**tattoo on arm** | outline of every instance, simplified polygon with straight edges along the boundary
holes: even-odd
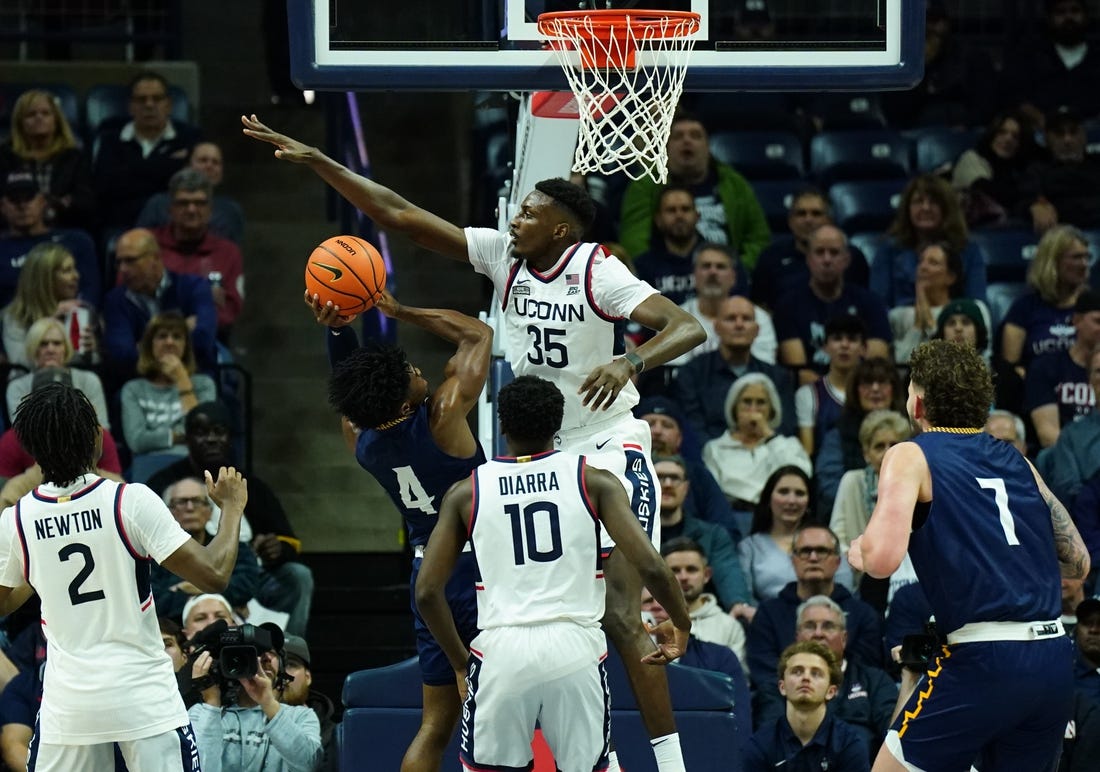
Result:
[[[1083,579],[1089,571],[1088,553],[1084,548],[1082,540],[1067,510],[1049,489],[1043,486],[1041,493],[1050,510],[1056,550],[1063,578]]]

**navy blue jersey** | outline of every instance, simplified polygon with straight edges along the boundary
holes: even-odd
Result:
[[[949,633],[971,622],[1000,621],[1026,622],[1057,619],[1061,613],[1061,584],[1049,508],[1041,497],[1033,475],[1024,457],[1011,445],[984,433],[966,434],[928,430],[914,439],[925,455],[931,474],[933,499],[924,522],[911,536],[909,554],[942,633]]]
[[[466,477],[487,459],[479,443],[474,456],[463,459],[453,457],[439,449],[431,432],[429,404],[426,400],[410,418],[390,428],[381,431],[373,429],[361,431],[356,448],[356,459],[382,486],[401,513],[407,528],[409,543],[414,546],[425,544],[435,526],[442,497],[454,483]]]
[[[797,338],[802,341],[808,363],[807,367],[824,374],[828,371],[829,355],[824,351],[826,323],[834,317],[845,314],[859,316],[866,324],[866,339],[879,339],[889,342],[893,339],[886,307],[880,299],[864,288],[846,283],[839,297],[835,300],[825,301],[816,296],[807,284],[781,297],[777,307],[783,310],[774,319],[777,337],[780,342]]]

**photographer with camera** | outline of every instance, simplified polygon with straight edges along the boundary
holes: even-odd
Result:
[[[1073,652],[1061,621],[1061,578],[1084,578],[1089,571],[1089,555],[1071,517],[1029,462],[1014,447],[983,432],[994,392],[989,369],[977,350],[948,341],[930,341],[912,353],[907,411],[921,433],[887,450],[881,469],[878,501],[864,533],[852,541],[848,556],[853,568],[881,578],[893,574],[908,553],[946,645],[932,648],[933,659],[917,683],[907,674],[892,727],[877,758],[874,772],[968,769],[972,763],[984,772],[1023,770],[1042,772],[1055,769],[1073,701]]]
[[[248,624],[230,628],[224,620],[218,620],[199,632],[191,641],[193,655],[192,676],[202,695],[202,702],[191,707],[188,712],[193,725],[204,772],[314,772],[322,758],[320,724],[316,713],[310,707],[282,704],[279,699],[291,679],[285,670],[284,634],[277,626],[269,623],[258,627]]]

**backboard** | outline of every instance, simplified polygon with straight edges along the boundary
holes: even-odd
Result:
[[[508,91],[567,90],[566,80],[553,54],[541,43],[535,21],[542,12],[577,9],[579,0],[399,0],[396,4],[355,0],[288,0],[293,80],[303,89],[486,90]],[[639,8],[695,11],[702,17],[684,88],[689,91],[806,90],[877,90],[908,88],[920,80],[923,71],[924,3],[913,0],[611,0],[588,1],[591,7]],[[660,64],[654,56],[639,52],[640,64]]]

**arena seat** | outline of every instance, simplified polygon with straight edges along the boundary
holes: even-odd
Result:
[[[917,130],[911,134],[915,145],[916,171],[922,173],[933,172],[944,167],[951,167],[963,152],[974,147],[980,135],[980,131],[971,129],[957,129],[946,127],[931,127]]]
[[[821,185],[827,187],[836,182],[872,179],[908,178],[911,170],[909,141],[897,132],[882,130],[840,131],[824,132],[812,138],[810,148],[811,174],[816,177]]]
[[[875,94],[826,92],[807,95],[804,109],[818,120],[823,131],[870,129],[884,128],[887,123],[881,107],[881,98]]]
[[[1003,230],[971,230],[969,237],[971,241],[977,244],[984,254],[988,282],[1021,282],[1025,280],[1029,264],[1035,254],[1037,238],[1033,231],[1024,229],[1007,229]]]
[[[340,770],[349,771],[399,768],[402,756],[420,724],[421,684],[416,657],[393,665],[352,673],[346,679],[343,692],[344,718],[337,730],[337,750]],[[686,767],[694,772],[740,772],[741,746],[749,735],[751,724],[748,687],[743,678],[737,683],[726,675],[672,664],[668,669],[668,681]],[[622,665],[613,652],[609,652],[607,670],[612,699],[612,731],[622,766],[632,772],[656,772],[647,736]],[[459,772],[458,731],[444,755],[443,772]]]
[[[864,255],[869,265],[872,265],[878,253],[891,242],[890,237],[880,230],[874,232],[862,232],[852,234],[849,239],[849,243],[853,246],[858,248]]]
[[[802,186],[797,180],[754,180],[750,182],[757,199],[763,210],[770,229],[773,233],[784,233],[787,229],[788,212],[793,194]]]
[[[802,143],[796,135],[785,132],[717,132],[710,135],[710,148],[713,155],[720,161],[731,166],[742,175],[751,180],[798,179],[804,175],[804,164]]]
[[[907,183],[904,179],[882,181],[864,181],[837,183],[829,189],[829,196],[833,211],[833,221],[845,232],[886,230],[894,220],[902,191]]]
[[[1028,284],[1021,282],[992,282],[987,287],[987,298],[994,334],[999,328],[1013,302],[1028,291]]]

